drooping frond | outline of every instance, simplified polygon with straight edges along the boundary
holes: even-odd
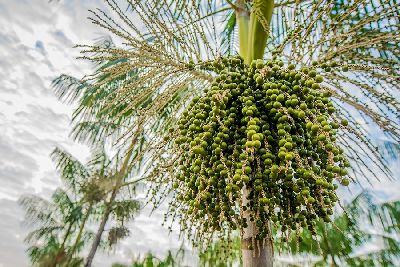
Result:
[[[120,240],[128,236],[129,236],[130,232],[129,229],[123,226],[117,226],[115,227],[114,227],[109,230],[107,240],[108,238],[108,245],[111,247],[115,246],[119,240]]]
[[[141,206],[141,205],[140,201],[133,199],[128,199],[130,200],[125,200],[115,201],[114,205],[113,206],[112,211],[116,220],[122,223],[133,218],[133,217],[139,210]]]
[[[127,110],[115,120],[115,115],[120,113],[118,112],[126,107],[126,102],[106,108],[100,104],[104,102],[106,98],[115,98],[115,91],[118,86],[119,82],[117,77],[112,84],[111,82],[100,90],[88,82],[81,81],[66,75],[62,75],[52,82],[56,93],[62,100],[71,102],[76,101],[79,103],[79,107],[75,110],[73,118],[73,127],[72,136],[77,140],[91,144],[95,144],[99,142],[104,142],[105,138],[111,138],[120,136],[121,131],[126,132],[134,121],[132,117],[134,109]],[[101,68],[107,65],[112,65],[110,62],[100,67]],[[111,114],[106,111],[111,109]],[[117,64],[118,60],[113,63]]]
[[[25,222],[34,225],[39,224],[53,226],[57,225],[57,221],[54,217],[53,213],[55,209],[54,205],[50,202],[38,196],[34,195],[24,195],[19,199],[19,203],[25,211]]]
[[[126,127],[117,123],[112,122],[98,121],[80,121],[75,124],[72,131],[72,135],[74,139],[79,141],[83,143],[94,144],[101,140],[104,140],[105,137],[109,137],[113,135],[113,134],[117,134]]]
[[[87,179],[89,175],[88,171],[84,165],[78,160],[69,153],[61,148],[55,148],[51,154],[51,157],[56,164],[56,168],[64,182],[66,182],[68,186],[72,188],[76,191],[79,186]]]
[[[109,174],[107,172],[113,173],[110,169],[114,168],[112,167],[113,163],[116,164],[108,156],[105,150],[104,143],[99,143],[101,144],[97,144],[97,146],[93,148],[91,152],[91,156],[87,163],[87,168],[91,170],[92,173],[99,173],[99,175],[105,176]]]
[[[82,214],[81,213],[81,206],[73,199],[69,196],[68,192],[62,189],[58,188],[53,194],[51,198],[52,202],[55,206],[56,210],[54,211],[57,215],[61,215],[62,217],[62,223],[72,222],[78,220]],[[71,196],[74,197],[76,196]]]
[[[51,236],[46,244],[47,245],[41,246],[33,245],[27,249],[27,253],[30,258],[32,263],[33,263],[33,266],[45,266],[46,262],[50,262],[51,257],[55,257],[59,250],[60,246],[60,244],[55,236]]]
[[[57,235],[57,233],[63,230],[63,226],[61,225],[57,226],[54,226],[42,227],[32,231],[28,233],[24,240],[26,243],[30,243],[34,244],[38,242],[39,241],[45,240]]]
[[[56,96],[63,101],[67,103],[71,103],[75,101],[81,96],[88,85],[84,83],[83,83],[78,79],[68,75],[63,74],[53,80],[52,85],[55,91]]]

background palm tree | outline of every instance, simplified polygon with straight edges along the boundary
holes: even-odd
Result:
[[[118,169],[119,162],[118,155],[113,159],[108,158],[103,147],[94,150],[91,157],[85,165],[64,150],[57,148],[51,154],[66,189],[58,189],[49,201],[34,195],[23,196],[20,200],[20,204],[26,209],[26,221],[37,228],[27,236],[26,241],[34,245],[28,249],[32,262],[41,266],[74,266],[83,264],[83,259],[77,256],[84,246],[92,239],[92,250],[101,244],[101,237],[104,231],[108,232],[107,240],[102,242],[108,247],[112,247],[121,239],[129,235],[129,231],[124,225],[140,208],[140,202],[134,199],[134,188],[139,180],[127,183],[119,178],[123,173],[123,179],[127,178],[127,174]],[[95,235],[88,230],[89,221],[100,222],[100,226]],[[113,218],[113,226],[106,230],[106,225],[110,218]],[[94,257],[94,253],[90,252],[89,257]]]
[[[60,148],[56,148],[51,154],[51,156],[56,165],[57,170],[66,189],[57,189],[49,201],[34,195],[22,196],[19,201],[26,211],[26,221],[37,228],[29,234],[25,240],[29,243],[34,243],[34,246],[28,249],[33,263],[38,263],[39,266],[56,266],[76,264],[83,260],[78,258],[74,259],[74,254],[78,248],[81,248],[80,243],[83,230],[83,227],[78,225],[85,225],[92,211],[95,199],[91,199],[87,193],[87,188],[92,185],[93,180],[87,168],[70,154]],[[74,244],[72,240],[76,229],[80,228]]]
[[[366,191],[361,193],[348,204],[345,207],[345,212],[335,217],[332,225],[326,225],[321,222],[317,224],[317,234],[320,238],[316,240],[312,238],[309,232],[302,233],[303,242],[299,244],[294,240],[291,243],[291,250],[297,252],[317,255],[321,254],[322,258],[313,265],[315,266],[397,266],[400,261],[400,218],[399,214],[400,208],[400,201],[392,201],[380,203],[376,203],[371,194]],[[372,246],[377,243],[376,247]],[[368,247],[368,244],[373,247]]]
[[[50,201],[34,195],[27,195],[20,198],[19,202],[26,211],[26,222],[35,229],[29,233],[25,239],[26,243],[31,244],[27,251],[33,265],[36,266],[50,267],[61,266],[67,262],[69,257],[68,252],[70,241],[73,235],[73,231],[79,222],[82,216],[82,207],[79,202],[72,200],[66,191],[58,189],[52,196]]]

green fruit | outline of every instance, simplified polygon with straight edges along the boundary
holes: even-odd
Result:
[[[287,153],[285,156],[285,160],[287,161],[291,161],[294,157],[292,153]]]
[[[253,141],[253,146],[258,149],[259,148],[260,148],[262,144],[261,145],[261,141],[257,140]]]
[[[321,134],[318,136],[318,140],[321,141],[325,141],[326,139],[326,138],[325,134]]]
[[[337,116],[334,105],[330,100],[331,92],[319,89],[322,78],[313,67],[302,67],[301,71],[296,71],[293,63],[285,68],[283,61],[276,59],[276,52],[275,57],[265,63],[261,60],[255,60],[249,66],[239,57],[220,58],[214,61],[196,65],[197,68],[216,73],[216,78],[200,97],[195,97],[183,112],[177,123],[164,138],[168,144],[174,145],[175,160],[170,168],[178,171],[169,186],[175,190],[170,210],[185,219],[181,222],[189,231],[190,225],[197,225],[199,233],[197,238],[218,232],[237,229],[241,231],[252,222],[258,232],[256,238],[264,239],[266,235],[265,226],[272,220],[284,231],[309,229],[314,232],[318,218],[328,221],[337,197],[335,193],[337,186],[334,182],[337,178],[343,185],[350,182],[343,177],[347,175],[346,168],[350,165],[336,139],[339,124],[334,121]],[[248,204],[243,206],[242,193],[245,186],[252,189],[248,197]],[[317,66],[327,69],[335,65],[317,62]],[[242,218],[243,211],[247,211],[250,217]],[[160,180],[160,184],[164,184],[165,178]],[[275,210],[280,210],[279,214],[275,214]],[[345,127],[348,122],[341,122]]]
[[[310,196],[307,198],[307,202],[311,204],[315,203],[315,198],[314,198]]]
[[[323,81],[323,77],[319,75],[317,75],[315,76],[315,80],[317,83],[321,83]]]
[[[342,178],[341,184],[344,186],[348,186],[350,182],[349,179],[344,178],[343,180]]]

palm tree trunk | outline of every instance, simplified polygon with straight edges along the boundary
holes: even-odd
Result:
[[[86,260],[85,267],[90,267],[94,258],[95,254],[100,243],[102,234],[104,231],[105,226],[109,218],[109,216],[112,210],[112,206],[118,193],[120,189],[123,184],[123,181],[128,171],[128,167],[133,151],[133,149],[139,138],[139,134],[143,129],[143,125],[144,121],[141,120],[130,144],[126,155],[123,163],[120,170],[117,174],[116,179],[116,183],[113,189],[110,199],[107,204],[106,209],[98,230],[96,234],[95,238],[88,256]]]
[[[250,222],[249,217],[249,210],[244,211],[244,216],[247,220],[248,224],[248,227],[244,229],[244,232],[241,241],[241,248],[243,263],[243,267],[273,267],[273,244],[270,235],[262,242],[257,243],[254,239],[257,233],[256,227]],[[242,196],[242,202],[244,206],[248,203],[247,197],[249,193],[249,189],[244,188]],[[268,233],[271,233],[270,225],[266,225],[268,228]]]
[[[89,267],[91,266],[98,247],[100,243],[103,232],[104,232],[105,226],[108,220],[112,209],[112,205],[114,201],[117,194],[117,186],[113,191],[109,201],[107,204],[106,209],[101,222],[98,229],[90,251],[86,260],[85,267]]]
[[[85,225],[90,215],[93,205],[93,203],[90,203],[90,204],[83,220],[80,226],[79,231],[73,246],[69,254],[68,260],[66,264],[68,267],[72,259],[78,244],[80,241],[83,231]]]
[[[58,250],[57,254],[52,264],[53,267],[56,267],[58,262],[59,257],[64,249],[65,245],[66,242],[70,234],[73,224],[73,222],[70,222],[68,226],[67,230],[63,238],[63,241],[59,249]]]
[[[252,237],[254,229],[253,226],[250,226],[244,230],[244,235],[249,237],[243,237],[241,241],[241,249],[243,261],[243,267],[273,267],[273,245],[272,240],[267,238],[265,241],[265,244],[260,243],[253,248],[252,241]],[[249,246],[252,246],[252,249],[249,249]]]

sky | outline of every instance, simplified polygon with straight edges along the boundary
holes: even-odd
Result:
[[[77,60],[78,50],[72,47],[76,44],[89,44],[107,34],[86,19],[89,14],[87,9],[96,8],[105,8],[103,0],[65,0],[48,2],[48,0],[0,0],[0,182],[0,266],[30,266],[24,251],[27,247],[23,240],[27,230],[23,222],[23,212],[16,202],[22,194],[33,193],[47,198],[60,183],[49,155],[56,145],[62,147],[84,162],[90,152],[86,146],[75,142],[69,137],[71,115],[73,107],[62,103],[56,98],[51,87],[51,81],[62,73],[80,78],[93,68],[88,62]],[[110,254],[101,251],[96,257],[95,266],[110,266],[111,262],[124,261],[150,250],[160,256],[166,253],[167,249],[178,249],[181,243],[177,236],[177,231],[169,236],[166,228],[161,227],[163,210],[159,210],[150,217],[147,208],[131,225],[132,235],[125,240]],[[377,195],[383,199],[400,199],[399,181],[393,182],[385,181],[372,184]],[[347,199],[360,189],[353,187],[352,191],[342,190],[341,194]],[[400,161],[391,162],[397,177],[399,172],[395,169]]]
[[[28,247],[22,242],[28,229],[23,223],[24,213],[16,202],[22,194],[33,193],[48,198],[52,192],[60,183],[49,155],[56,146],[60,146],[84,162],[90,150],[85,146],[74,142],[69,138],[71,114],[73,107],[62,103],[57,99],[51,87],[51,81],[62,73],[80,78],[93,68],[88,62],[77,60],[78,50],[73,48],[74,44],[83,43],[90,44],[106,34],[87,20],[89,14],[88,9],[105,8],[103,0],[74,0],[54,1],[50,3],[46,0],[0,0],[0,81],[0,174],[0,266],[30,266],[24,251]],[[131,225],[132,234],[116,248],[114,257],[106,253],[100,253],[96,257],[95,266],[110,266],[111,262],[127,260],[151,250],[161,256],[169,249],[179,249],[180,243],[175,232],[169,237],[167,229],[161,227],[163,212],[158,211],[150,217],[146,209]]]

